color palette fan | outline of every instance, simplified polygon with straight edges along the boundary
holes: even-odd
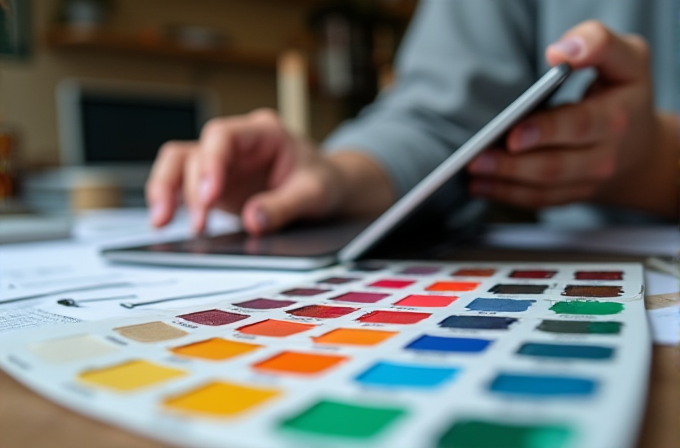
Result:
[[[636,264],[463,264],[426,262],[374,262],[337,267],[314,273],[306,283],[175,312],[153,311],[145,317],[117,319],[31,330],[5,338],[0,346],[0,365],[15,378],[67,407],[166,442],[185,446],[254,448],[339,446],[471,448],[624,448],[633,445],[641,414],[650,354],[650,343],[642,296],[642,267]]]

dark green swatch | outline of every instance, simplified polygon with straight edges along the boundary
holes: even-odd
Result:
[[[440,439],[437,448],[564,448],[572,437],[572,430],[566,426],[556,425],[525,425],[505,424],[476,420],[455,422]]]
[[[622,326],[621,322],[612,322],[614,321],[604,322],[575,321],[543,320],[537,329],[544,332],[568,334],[619,334]]]
[[[328,400],[322,400],[296,416],[285,420],[281,424],[282,428],[320,435],[360,439],[372,437],[379,433],[396,420],[406,414],[406,411],[400,408],[365,406],[345,403]]]
[[[616,314],[620,312],[624,309],[624,305],[620,303],[612,302],[584,301],[565,301],[556,303],[549,309],[556,313],[561,314],[592,315],[607,315]]]
[[[544,358],[565,359],[604,360],[612,358],[614,354],[614,349],[609,347],[590,345],[534,343],[524,343],[517,352],[518,354],[528,356]]]

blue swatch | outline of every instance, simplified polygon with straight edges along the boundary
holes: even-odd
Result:
[[[612,358],[615,349],[609,347],[588,345],[547,344],[543,343],[526,343],[519,349],[517,353],[522,355],[540,357],[570,359],[568,358],[577,359],[604,360]]]
[[[598,387],[595,381],[583,378],[556,376],[530,375],[512,374],[500,373],[493,381],[489,387],[491,391],[504,394],[527,396],[540,398],[541,397],[562,397],[566,396],[575,397],[583,397],[593,395]]]
[[[448,317],[438,324],[442,327],[447,328],[474,329],[507,330],[511,324],[515,323],[517,320],[516,318],[489,316],[467,316],[452,316]]]
[[[383,362],[379,362],[358,376],[356,380],[360,383],[367,385],[395,388],[435,388],[452,379],[458,373],[458,369],[452,368],[445,368]]]
[[[405,348],[415,350],[445,352],[480,352],[486,349],[492,341],[485,339],[446,337],[424,335],[408,344]]]
[[[527,310],[536,300],[524,300],[502,299],[477,298],[465,307],[470,310],[477,311],[511,312],[522,312]]]

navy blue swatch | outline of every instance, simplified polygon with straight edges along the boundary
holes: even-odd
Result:
[[[477,298],[465,307],[470,310],[477,311],[511,312],[522,312],[527,310],[532,304],[536,302],[535,300],[523,300],[501,299]]]
[[[612,358],[615,349],[609,347],[588,345],[549,344],[543,343],[526,343],[518,350],[518,354],[529,356],[553,358],[572,359],[604,360]]]
[[[548,287],[548,285],[534,284],[498,284],[489,289],[489,292],[497,294],[543,294]]]
[[[413,350],[448,352],[482,352],[492,341],[485,339],[448,337],[445,337],[424,335],[408,344],[405,348]]]
[[[494,379],[489,387],[492,392],[514,395],[518,395],[536,397],[551,397],[562,396],[583,397],[592,395],[596,392],[597,384],[595,381],[588,379],[575,377],[532,375],[515,374],[501,373]]]
[[[475,329],[504,330],[508,329],[511,324],[515,323],[518,319],[514,318],[491,316],[467,316],[452,316],[448,317],[438,324],[444,328]]]

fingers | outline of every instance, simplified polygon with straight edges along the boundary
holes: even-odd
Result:
[[[145,188],[147,201],[151,212],[150,219],[153,226],[161,227],[170,222],[177,206],[177,198],[183,182],[185,163],[191,153],[197,146],[196,142],[171,141],[165,144],[160,149]]]
[[[595,67],[598,71],[600,76],[608,81],[616,83],[623,83],[638,80],[649,76],[649,48],[641,37],[629,35],[623,36],[614,33],[599,22],[590,20],[576,26],[563,35],[561,39],[547,48],[546,53],[546,59],[552,66],[566,61],[573,68]]]
[[[589,183],[551,188],[547,188],[524,185],[500,180],[493,180],[477,179],[470,184],[470,191],[473,195],[516,206],[522,208],[535,209],[587,200],[596,192],[597,183]]]
[[[278,188],[266,191],[253,196],[244,206],[242,217],[244,228],[251,234],[258,235],[278,229],[298,218],[322,216],[328,207],[327,193],[322,179],[317,171],[311,171],[299,172],[292,176]]]
[[[613,176],[616,168],[616,155],[614,150],[606,147],[598,146],[588,147],[562,148],[558,149],[551,148],[520,154],[510,154],[500,149],[487,150],[471,162],[468,167],[468,172],[488,180],[501,180],[541,187],[566,186],[577,183],[594,181],[603,182]]]
[[[580,103],[565,105],[536,113],[522,123],[511,130],[506,140],[507,149],[511,152],[520,152],[535,148],[550,146],[584,146],[593,144],[599,141],[606,140],[613,134],[620,134],[625,127],[623,109],[614,103],[616,97],[606,98],[599,97],[586,99]]]

